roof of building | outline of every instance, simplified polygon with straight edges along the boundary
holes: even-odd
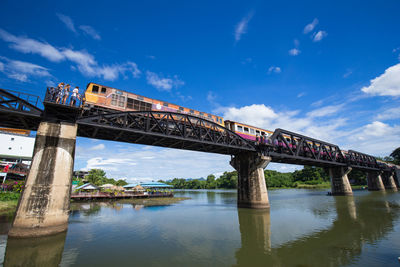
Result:
[[[90,183],[86,183],[86,184],[80,186],[75,189],[88,189],[95,190],[99,189],[97,186]]]
[[[172,186],[164,183],[158,182],[146,182],[144,183],[140,183],[130,184],[123,186],[126,188],[130,188],[134,187],[138,185],[140,185],[145,188],[163,188],[174,187]]]

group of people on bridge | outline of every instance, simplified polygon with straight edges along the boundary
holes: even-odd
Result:
[[[49,88],[48,93],[47,100],[51,102],[56,102],[54,103],[72,106],[76,106],[77,104],[77,100],[81,100],[81,102],[83,98],[79,93],[79,88],[77,85],[72,91],[71,89],[71,85],[69,84],[65,84],[64,82],[60,82],[57,87],[51,87]]]

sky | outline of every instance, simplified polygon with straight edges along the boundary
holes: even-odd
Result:
[[[400,1],[275,1],[31,1],[3,0],[0,6],[0,87],[35,94],[43,98],[46,86],[62,81],[81,88],[82,92],[90,81],[222,116],[226,118],[271,130],[282,128],[339,145],[343,149],[351,149],[377,156],[388,156],[400,143],[400,41],[398,13]],[[75,170],[97,168],[104,169],[109,177],[138,181],[178,178],[198,178],[233,170],[229,164],[230,156],[170,149],[82,138],[78,137],[75,161]],[[267,168],[286,172],[301,168],[300,166],[271,163]]]

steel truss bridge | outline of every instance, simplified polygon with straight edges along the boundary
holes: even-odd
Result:
[[[273,135],[263,144],[247,140],[226,128],[212,121],[187,114],[158,111],[134,111],[122,112],[87,106],[80,108],[55,103],[49,100],[47,96],[43,102],[36,96],[9,90],[0,89],[0,126],[31,130],[36,131],[41,121],[67,122],[78,123],[78,136],[106,140],[190,150],[230,155],[234,155],[244,152],[256,152],[271,157],[273,162],[324,167],[348,167],[368,171],[392,171],[392,167],[380,162],[373,156],[350,150],[345,152],[336,145],[282,129],[276,129]]]

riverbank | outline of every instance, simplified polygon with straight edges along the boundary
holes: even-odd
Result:
[[[19,196],[20,198],[20,193],[8,192],[2,192],[0,195],[0,215],[5,215],[14,213],[18,204]]]

